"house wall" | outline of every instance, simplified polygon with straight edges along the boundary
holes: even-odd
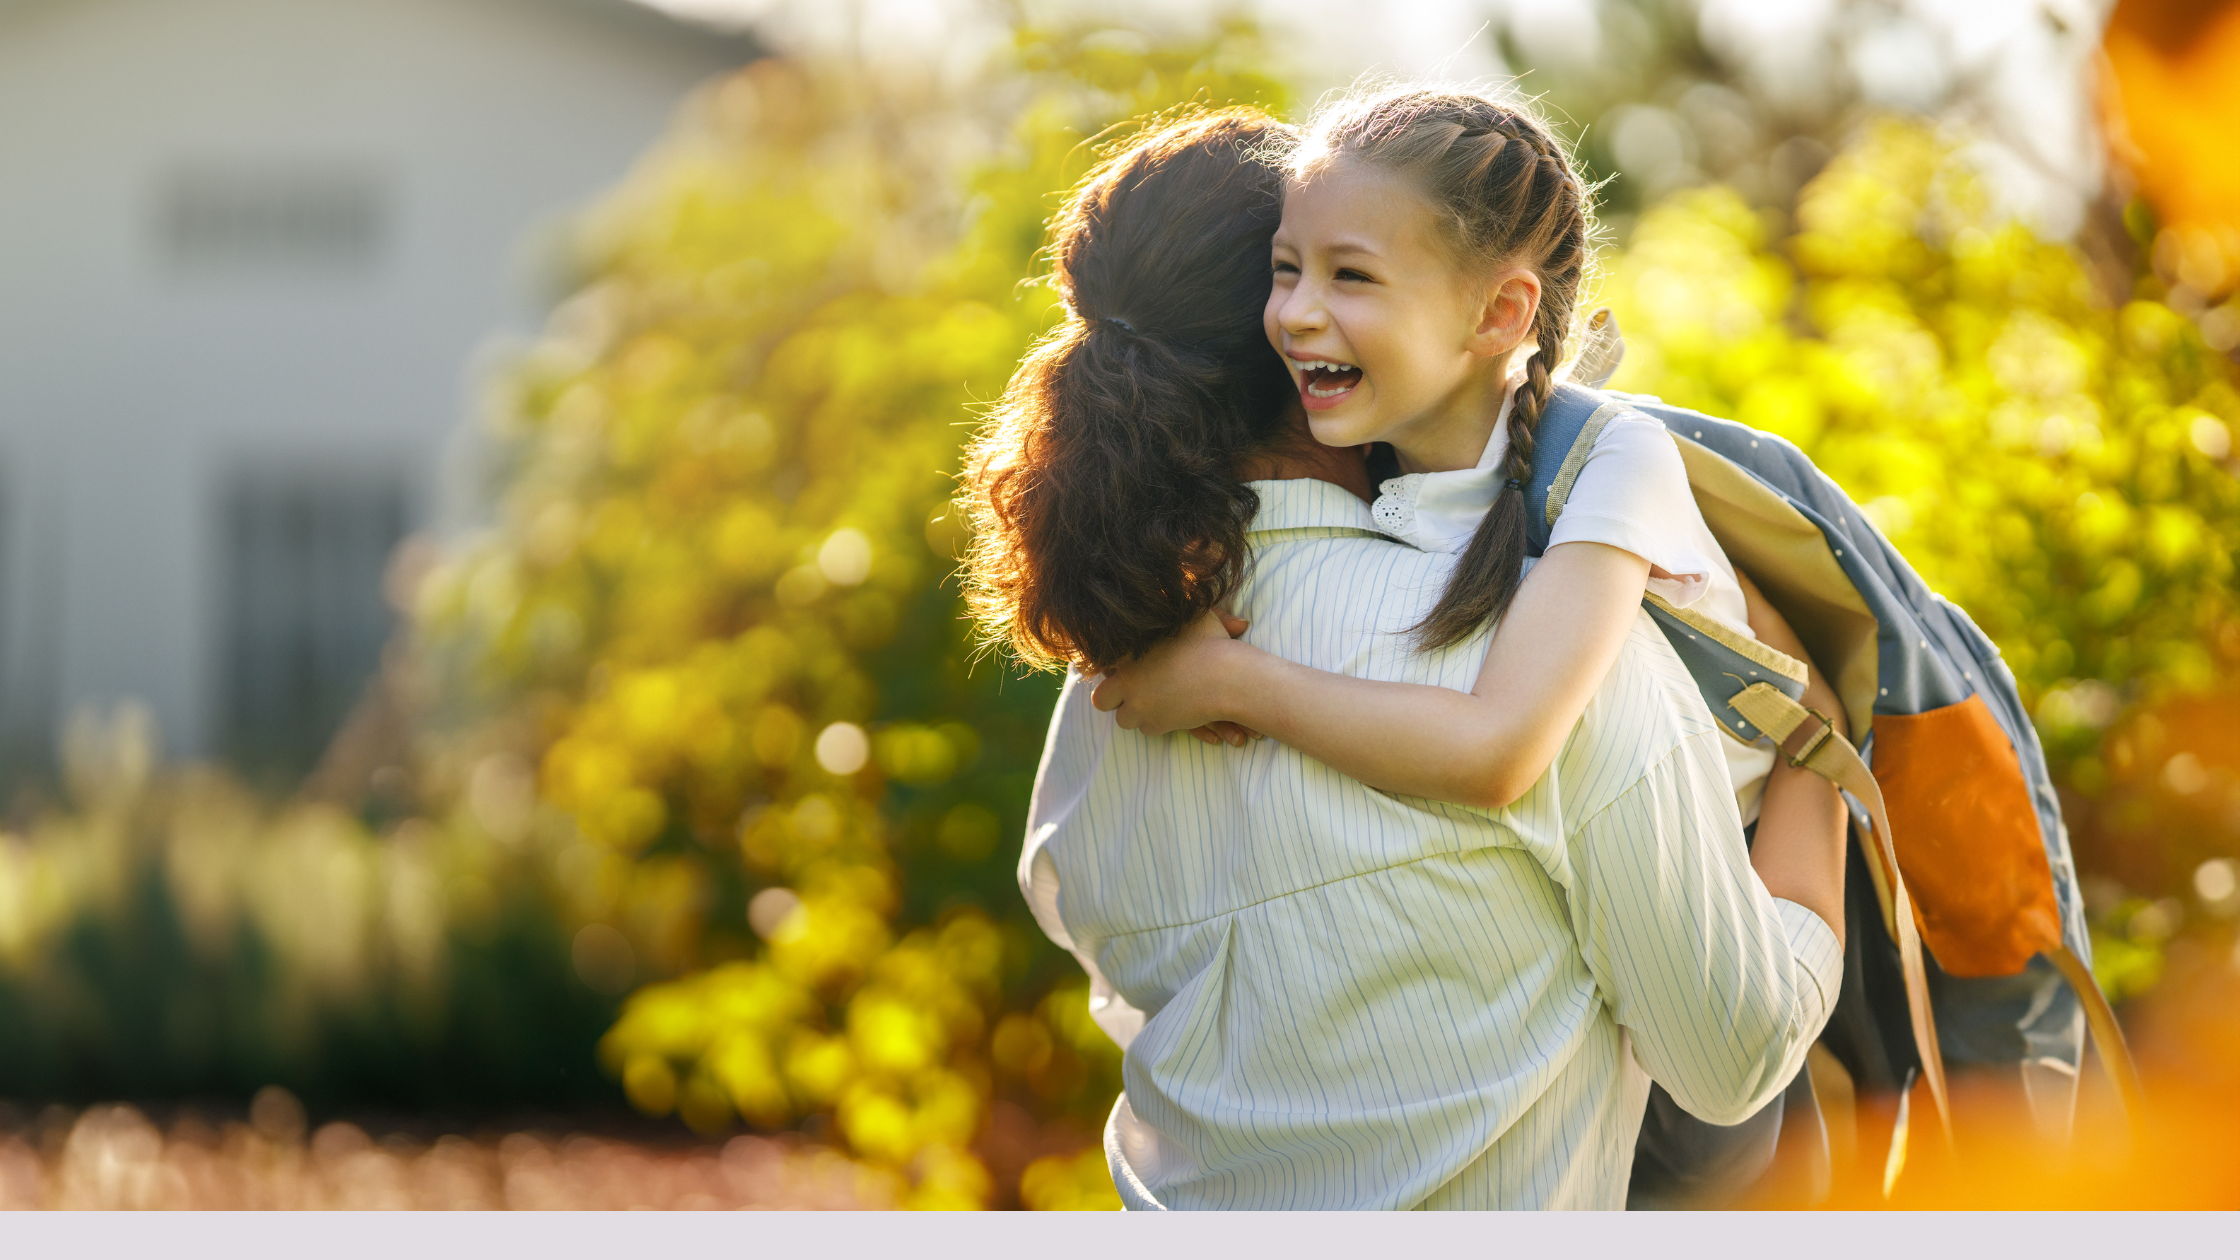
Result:
[[[276,477],[389,479],[403,485],[409,517],[426,519],[443,449],[465,414],[476,347],[541,318],[522,242],[623,175],[691,86],[745,57],[745,46],[609,0],[0,0],[0,742],[43,751],[70,711],[134,697],[152,707],[171,753],[216,752],[225,666],[228,496]]]

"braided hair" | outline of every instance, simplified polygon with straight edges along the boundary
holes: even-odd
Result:
[[[1590,263],[1592,231],[1586,189],[1553,131],[1521,103],[1500,101],[1472,91],[1433,87],[1400,87],[1339,101],[1317,113],[1288,163],[1294,179],[1343,159],[1371,163],[1413,179],[1431,206],[1460,265],[1473,270],[1528,266],[1540,279],[1541,295],[1532,326],[1535,347],[1509,413],[1503,487],[1464,551],[1439,601],[1413,632],[1427,650],[1453,645],[1504,613],[1517,592],[1528,542],[1524,488],[1532,480],[1536,429],[1548,401]]]

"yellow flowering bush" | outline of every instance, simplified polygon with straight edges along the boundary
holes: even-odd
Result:
[[[1763,216],[1721,187],[1682,194],[1648,211],[1607,277],[1607,297],[1628,337],[1630,357],[1614,384],[1739,420],[1789,437],[1850,492],[1935,589],[1963,607],[2002,648],[2046,744],[2102,935],[2103,981],[2118,994],[2151,986],[2200,864],[2240,852],[2240,758],[2214,732],[2233,729],[2231,693],[2212,703],[2186,700],[2230,678],[2240,650],[2233,556],[2240,549],[2239,370],[2205,343],[2197,323],[2162,301],[2162,283],[2144,268],[2128,301],[2096,292],[2080,252],[2001,216],[1953,141],[1922,122],[1889,120],[1870,126],[1799,195],[1793,235],[1772,240]],[[2213,915],[2231,912],[2205,891],[2195,901]],[[2141,254],[2154,234],[2134,211]]]
[[[1615,384],[1729,416],[1791,438],[1849,490],[1934,587],[1966,608],[1997,642],[2055,737],[2083,725],[2072,698],[2048,699],[2084,680],[2147,690],[2205,687],[2216,674],[2218,645],[2240,650],[2230,555],[2240,542],[2240,486],[2234,482],[2231,437],[2240,409],[2231,362],[2207,349],[2186,318],[2146,296],[2112,310],[2094,291],[2078,254],[1997,216],[1962,160],[1925,124],[1890,121],[1872,128],[1802,193],[1793,238],[1769,243],[1760,217],[1721,188],[1687,194],[1647,214],[1611,277],[1609,297],[1634,353]]]
[[[572,818],[577,839],[558,858],[578,921],[619,930],[652,982],[631,995],[600,1050],[635,1105],[714,1133],[740,1119],[766,1129],[808,1122],[863,1156],[910,1173],[914,1206],[978,1206],[1001,1194],[976,1144],[992,1099],[1010,1095],[1035,1114],[1095,1124],[1117,1087],[1117,1050],[1091,1026],[1077,985],[1044,1000],[1073,968],[1034,931],[1009,871],[1053,685],[974,662],[950,577],[962,534],[947,512],[963,436],[1030,342],[1057,318],[1054,293],[1026,284],[1057,192],[1085,172],[1106,126],[1184,103],[1274,99],[1251,29],[1234,25],[1196,42],[1159,46],[1114,31],[1030,32],[985,80],[952,88],[835,64],[766,59],[713,88],[583,229],[588,278],[498,387],[494,419],[503,501],[495,529],[429,580],[420,617],[430,652],[462,662],[537,763],[540,794]]]

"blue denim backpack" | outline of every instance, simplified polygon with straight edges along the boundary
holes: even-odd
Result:
[[[1531,555],[1539,555],[1601,428],[1621,410],[1640,411],[1662,423],[1677,443],[1704,520],[1728,555],[1790,622],[1841,698],[1856,747],[1803,705],[1804,665],[1700,615],[1647,596],[1645,607],[1690,671],[1720,727],[1745,743],[1767,737],[1791,759],[1843,788],[1854,815],[1844,987],[1823,1039],[1862,1092],[1895,1091],[1900,1097],[1885,1170],[1885,1189],[1903,1164],[1908,1102],[1918,1082],[1950,1137],[1945,1065],[2060,1064],[2074,1080],[2087,1024],[2127,1109],[2137,1116],[2138,1079],[2112,1011],[2092,975],[2085,912],[2055,791],[2012,675],[1995,647],[1958,606],[1933,593],[1848,496],[1788,440],[1646,396],[1601,391],[1621,348],[1606,312],[1598,312],[1587,350],[1555,391],[1537,428],[1535,474],[1526,493]]]

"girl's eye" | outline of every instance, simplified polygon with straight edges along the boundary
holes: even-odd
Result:
[[[1273,263],[1273,273],[1279,275],[1295,275],[1298,271],[1297,265],[1289,262],[1278,260]]]
[[[1342,281],[1366,282],[1372,279],[1368,275],[1357,270],[1349,268],[1339,268],[1335,274],[1335,278]]]

